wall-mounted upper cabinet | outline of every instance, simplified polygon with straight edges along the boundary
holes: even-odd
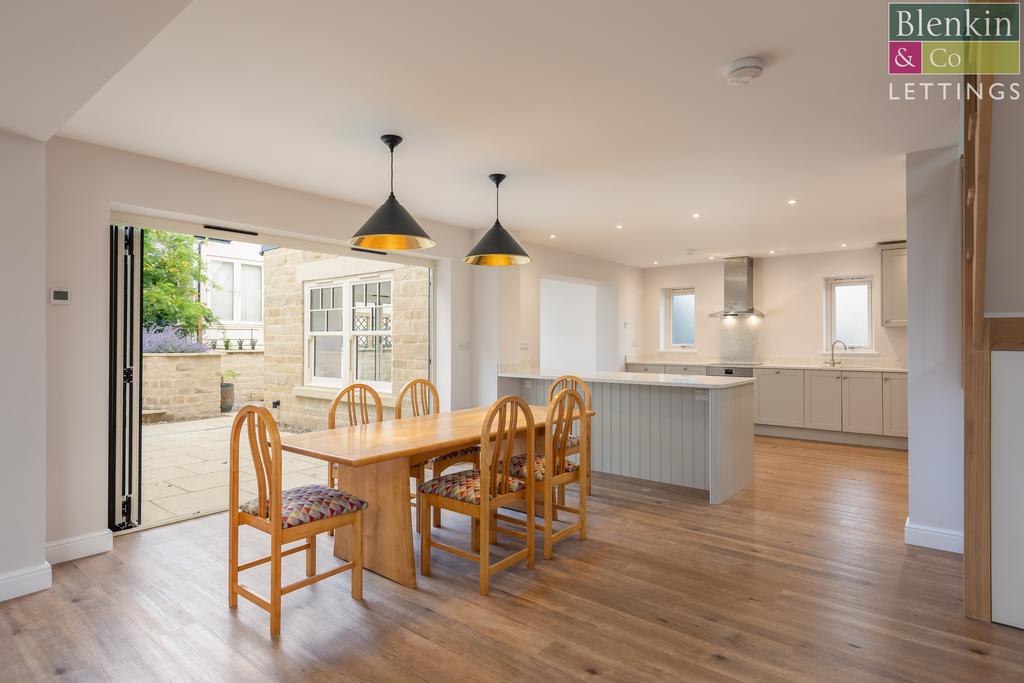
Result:
[[[906,327],[908,323],[907,270],[907,250],[906,246],[891,248],[883,248],[881,254],[882,263],[881,270],[881,318],[883,327]]]

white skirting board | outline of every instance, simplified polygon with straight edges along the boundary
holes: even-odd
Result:
[[[50,588],[52,583],[51,568],[49,562],[43,562],[38,565],[9,572],[0,576],[0,602]]]
[[[963,553],[963,532],[952,530],[914,524],[908,518],[905,524],[905,544],[929,548],[961,554]]]
[[[51,564],[57,564],[101,553],[112,551],[112,531],[105,529],[101,531],[47,543],[46,552],[46,559]]]

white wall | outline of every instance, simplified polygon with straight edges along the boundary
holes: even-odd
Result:
[[[7,330],[0,338],[0,357],[4,357],[3,390],[0,394],[0,426],[5,442],[0,457],[0,601],[50,586],[50,568],[45,559],[45,492],[44,480],[46,449],[44,418],[47,370],[46,361],[46,187],[45,148],[42,142],[0,132],[0,231],[4,245],[0,253],[0,305]],[[63,407],[72,412],[78,407],[73,404]]]
[[[532,259],[530,264],[520,267],[508,274],[519,283],[519,324],[510,332],[516,335],[513,339],[516,343],[503,346],[500,364],[524,364],[535,367],[540,364],[540,283],[543,278],[570,280],[596,285],[599,305],[598,319],[598,370],[621,370],[624,365],[624,357],[636,351],[640,345],[639,331],[641,314],[642,269],[591,258],[534,244],[523,244]],[[501,315],[507,315],[505,308]]]
[[[1024,317],[1024,269],[1021,264],[1024,253],[1024,213],[1021,209],[1020,194],[1021,177],[1024,172],[1024,131],[1019,103],[1011,102],[993,102],[993,142],[991,151],[990,180],[985,308],[986,316]]]
[[[369,208],[80,142],[54,138],[46,145],[47,207],[46,277],[48,286],[70,288],[72,305],[47,308],[47,389],[46,538],[67,558],[84,551],[103,550],[110,542],[106,533],[107,461],[108,227],[112,208],[144,214],[153,210],[187,215],[201,222],[257,229],[263,241],[274,241],[266,236],[283,235],[342,245],[373,210]],[[439,390],[454,408],[474,404],[472,336],[473,268],[460,260],[473,244],[471,231],[423,220],[422,224],[439,244],[430,252],[439,258],[435,288],[439,305],[435,316],[439,351],[442,337],[449,339],[448,351],[436,357]],[[32,279],[42,277],[43,264],[12,250],[16,273],[31,271],[7,292],[30,292]],[[39,348],[40,334],[19,336]],[[32,382],[39,386],[43,372],[32,370]],[[39,497],[43,486],[30,489]]]
[[[597,366],[597,289],[595,285],[548,278],[542,278],[540,285],[540,367],[575,372],[593,372]]]
[[[1024,460],[1021,456],[1020,439],[1020,399],[1021,387],[1024,383],[1024,353],[1014,351],[992,352],[992,376],[991,495],[992,517],[991,539],[992,557],[992,621],[1024,629],[1024,581],[1021,576],[1021,568],[1024,564],[1024,502],[1021,493],[1021,485],[1024,480]]]
[[[905,532],[906,543],[957,552],[963,552],[963,400],[961,363],[959,153],[956,146],[907,154],[907,202],[909,313],[909,512]]]
[[[878,248],[763,258],[754,260],[754,306],[765,313],[757,357],[770,359],[805,358],[818,356],[824,348],[823,326],[824,279],[836,276],[869,275],[873,277],[873,309],[875,350],[880,358],[905,364],[907,357],[907,331],[902,328],[882,328],[881,323],[881,256]],[[722,349],[721,332],[723,321],[708,315],[722,309],[724,304],[724,265],[720,262],[646,269],[643,276],[643,356],[688,358],[688,352],[680,351],[661,352],[662,289],[693,287],[696,295],[696,356],[718,358]]]

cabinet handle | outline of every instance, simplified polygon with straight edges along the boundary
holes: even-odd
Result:
[[[781,372],[781,370],[775,370],[775,374],[780,374]]]
[[[839,376],[836,376],[835,379],[840,379],[843,377]]]

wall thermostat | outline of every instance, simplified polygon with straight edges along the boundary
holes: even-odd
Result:
[[[69,290],[55,289],[50,289],[50,298],[51,304],[67,305],[70,301],[70,294]]]

